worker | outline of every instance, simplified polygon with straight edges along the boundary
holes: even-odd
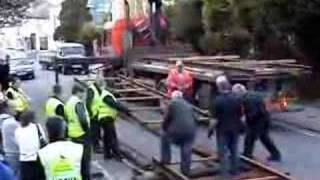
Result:
[[[38,159],[41,164],[40,177],[47,177],[44,179],[50,180],[61,179],[69,179],[80,180],[85,174],[82,161],[83,161],[83,155],[84,149],[83,145],[66,140],[65,133],[67,126],[66,122],[59,117],[55,116],[56,117],[49,117],[46,123],[46,128],[48,133],[49,139],[49,144],[43,148],[39,150],[38,155]]]
[[[244,150],[243,154],[247,157],[252,158],[254,148],[254,144],[258,138],[270,153],[271,155],[267,160],[274,161],[281,161],[281,155],[278,149],[275,145],[269,134],[270,123],[270,119],[269,114],[266,108],[265,103],[261,94],[255,91],[248,91],[244,85],[240,84],[235,84],[232,90],[243,97],[244,112],[246,119],[247,129],[244,146]]]
[[[193,98],[193,78],[190,73],[189,71],[185,70],[184,65],[182,61],[177,61],[176,63],[176,67],[170,70],[170,71],[166,80],[167,90],[168,95],[171,97],[171,93],[176,90],[178,90],[182,92],[185,99],[189,101],[190,102],[192,102]]]
[[[54,116],[58,116],[62,118],[63,119],[65,119],[64,106],[64,104],[61,97],[62,92],[61,90],[61,86],[57,85],[54,85],[53,88],[53,94],[47,101],[45,107],[45,111],[47,116],[49,117]]]
[[[219,95],[215,99],[212,108],[210,109],[212,114],[217,120],[216,124],[212,124],[210,128],[209,127],[208,137],[211,137],[215,129],[216,130],[217,146],[218,152],[218,156],[221,163],[221,172],[224,177],[228,177],[230,175],[236,175],[238,172],[239,155],[238,154],[238,142],[240,133],[244,127],[241,120],[242,114],[242,104],[241,99],[237,97],[233,94],[231,90],[231,86],[228,80],[225,76],[219,76],[216,80],[216,84],[218,91]],[[228,165],[228,157],[230,157],[230,165]],[[227,168],[230,167],[230,169]]]
[[[93,148],[95,152],[100,152],[100,147],[101,131],[100,124],[98,120],[99,100],[100,94],[101,96],[101,91],[102,91],[98,84],[99,80],[94,81],[96,82],[91,83],[88,89],[86,102],[86,106],[88,110],[89,115],[91,122],[92,141]]]
[[[162,125],[163,133],[161,140],[161,162],[166,164],[170,163],[171,157],[171,153],[170,144],[173,143],[177,144],[181,150],[181,162],[180,166],[181,172],[187,176],[190,175],[190,171],[192,151],[192,147],[194,140],[196,132],[196,118],[192,106],[187,101],[183,99],[183,94],[179,91],[174,91],[172,94],[172,98],[170,103]]]
[[[19,148],[17,143],[15,139],[15,131],[19,126],[19,122],[13,117],[11,112],[7,103],[3,102],[4,103],[0,103],[0,121],[2,124],[0,129],[1,131],[1,135],[3,143],[3,148],[5,160],[7,161],[14,172],[17,177],[20,169],[19,164]]]
[[[67,102],[65,106],[65,110],[68,126],[68,136],[73,142],[78,143],[84,145],[83,166],[84,170],[83,179],[86,180],[90,179],[90,162],[91,158],[90,125],[90,121],[88,113],[86,108],[83,102],[83,100],[85,97],[85,90],[81,87],[78,85],[74,85],[72,88],[72,95]]]
[[[0,83],[2,86],[3,90],[7,90],[9,85],[10,66],[10,57],[11,56],[7,55],[6,54],[5,59],[0,59]]]
[[[129,109],[116,100],[115,96],[106,89],[106,82],[101,79],[99,83],[101,90],[101,94],[99,98],[99,106],[98,119],[100,122],[104,132],[103,138],[104,148],[104,158],[107,159],[114,157],[120,160],[122,159],[122,156],[119,149],[115,124],[116,118],[117,120],[118,111],[121,111],[127,114],[131,113],[130,112]]]
[[[8,101],[9,105],[12,106],[15,112],[16,117],[18,118],[21,113],[29,109],[30,104],[29,103],[29,99],[30,99],[24,92],[20,86],[21,86],[21,82],[19,78],[15,77],[14,76],[11,80],[8,90],[7,89],[6,94]]]
[[[41,147],[45,145],[43,142],[45,137],[45,133],[39,124],[34,123],[35,119],[35,116],[34,112],[27,110],[22,113],[20,117],[20,126],[16,129],[15,134],[15,139],[18,145],[20,153],[20,172],[21,180],[32,180],[39,179],[39,167],[37,163],[37,154]]]

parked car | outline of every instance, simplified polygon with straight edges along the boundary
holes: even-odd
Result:
[[[55,65],[55,59],[63,59],[63,61],[67,61],[73,59],[81,59],[86,58],[85,53],[85,48],[82,44],[76,43],[56,43],[56,49],[42,52],[39,56],[39,63],[42,65],[43,69],[53,69]],[[71,63],[59,64],[57,68],[64,74],[68,74],[71,72],[81,72],[86,74],[89,70],[89,66],[86,64],[78,63],[74,61]]]
[[[27,52],[22,49],[13,49],[9,48],[11,49],[4,49],[0,51],[0,56],[3,57],[9,55],[10,59],[9,58],[10,70],[10,75],[16,76],[21,78],[22,79],[34,79],[35,77],[35,69],[34,67],[35,59],[31,57],[29,57]]]

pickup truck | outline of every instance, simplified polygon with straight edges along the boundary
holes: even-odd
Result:
[[[73,72],[78,72],[82,74],[87,74],[89,71],[89,66],[87,63],[83,63],[75,61],[74,60],[78,58],[78,59],[82,59],[86,58],[85,53],[85,49],[83,45],[78,43],[57,43],[56,45],[56,49],[54,50],[50,50],[41,52],[38,57],[39,58],[39,62],[43,68],[44,69],[54,69],[56,64],[57,65],[58,70],[64,74],[69,74]],[[57,64],[56,63],[56,59],[62,59],[67,62]],[[68,63],[69,58],[71,60],[72,58],[72,63]]]

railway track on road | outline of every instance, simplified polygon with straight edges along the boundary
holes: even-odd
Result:
[[[127,116],[120,114],[126,117],[122,119],[136,122],[140,125],[159,138],[161,134],[161,128],[162,118],[166,105],[169,101],[169,97],[165,94],[155,89],[148,84],[146,80],[128,78],[128,77],[119,74],[112,77],[106,77],[105,79],[107,82],[109,90],[115,94],[119,101],[121,101],[127,105],[132,112],[132,116]],[[221,179],[218,169],[219,163],[216,153],[212,150],[208,144],[209,139],[203,135],[201,136],[197,136],[193,151],[192,171],[190,177],[184,176],[179,170],[179,161],[175,161],[165,165],[160,163],[160,158],[157,156],[153,157],[153,165],[156,171],[160,173],[165,179],[184,180],[192,180]],[[260,162],[241,156],[241,170],[240,174],[231,178],[234,180],[293,180],[294,178],[286,174],[265,165]],[[210,122],[210,117],[208,112],[199,108],[194,105],[194,109],[197,114],[201,133],[206,135],[206,125]],[[83,85],[87,85],[87,82],[94,79],[77,79],[76,77],[75,81]],[[137,152],[141,154],[145,152]]]

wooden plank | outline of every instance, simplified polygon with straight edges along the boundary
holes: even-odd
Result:
[[[244,156],[241,156],[241,159],[256,166],[261,168],[264,169],[264,170],[279,176],[284,179],[287,180],[294,180],[294,178],[279,171],[265,165],[257,161],[255,161]]]
[[[113,84],[115,86],[131,85],[130,84],[129,82],[118,82]]]
[[[175,169],[167,165],[162,164],[161,162],[154,157],[153,158],[152,157],[153,161],[157,166],[157,167],[161,168],[164,172],[169,173],[169,175],[173,176],[176,180],[190,180],[190,179]]]
[[[142,120],[144,121],[139,121],[140,123],[147,124],[160,124],[164,121],[162,120]]]
[[[152,106],[154,107],[150,106],[145,106],[147,107],[133,107],[128,109],[131,111],[143,111],[158,110],[162,110],[163,108],[164,107],[160,107]]]
[[[303,69],[312,70],[312,68],[313,67],[304,65],[298,64],[277,64],[277,66],[285,67],[294,68],[299,68]]]
[[[195,159],[192,160],[192,163],[204,163],[204,162],[217,160],[219,158],[216,156],[212,156],[208,157]],[[182,162],[180,161],[176,161],[174,162],[170,162],[169,165],[174,165],[179,164]]]
[[[123,97],[117,98],[117,100],[122,101],[141,101],[154,100],[158,100],[162,98],[158,96],[139,96],[137,97]]]
[[[133,88],[131,89],[113,89],[110,91],[117,93],[122,93],[137,92],[146,91],[146,89],[140,88]]]
[[[152,87],[145,85],[142,83],[137,82],[132,80],[131,79],[126,77],[122,75],[119,75],[119,77],[123,79],[131,82],[138,86],[145,88],[150,91],[155,93],[165,98],[170,99],[171,99],[167,94],[157,90]],[[193,105],[192,106],[194,110],[202,115],[207,116],[209,115],[207,111],[201,109]]]
[[[184,62],[201,61],[213,61],[224,60],[228,61],[232,60],[236,60],[240,58],[240,56],[236,55],[227,55],[223,56],[199,56],[183,57],[173,57],[166,59],[169,61],[179,61],[179,60]]]
[[[279,180],[279,176],[265,176],[265,177],[251,178],[250,178],[244,180]]]

